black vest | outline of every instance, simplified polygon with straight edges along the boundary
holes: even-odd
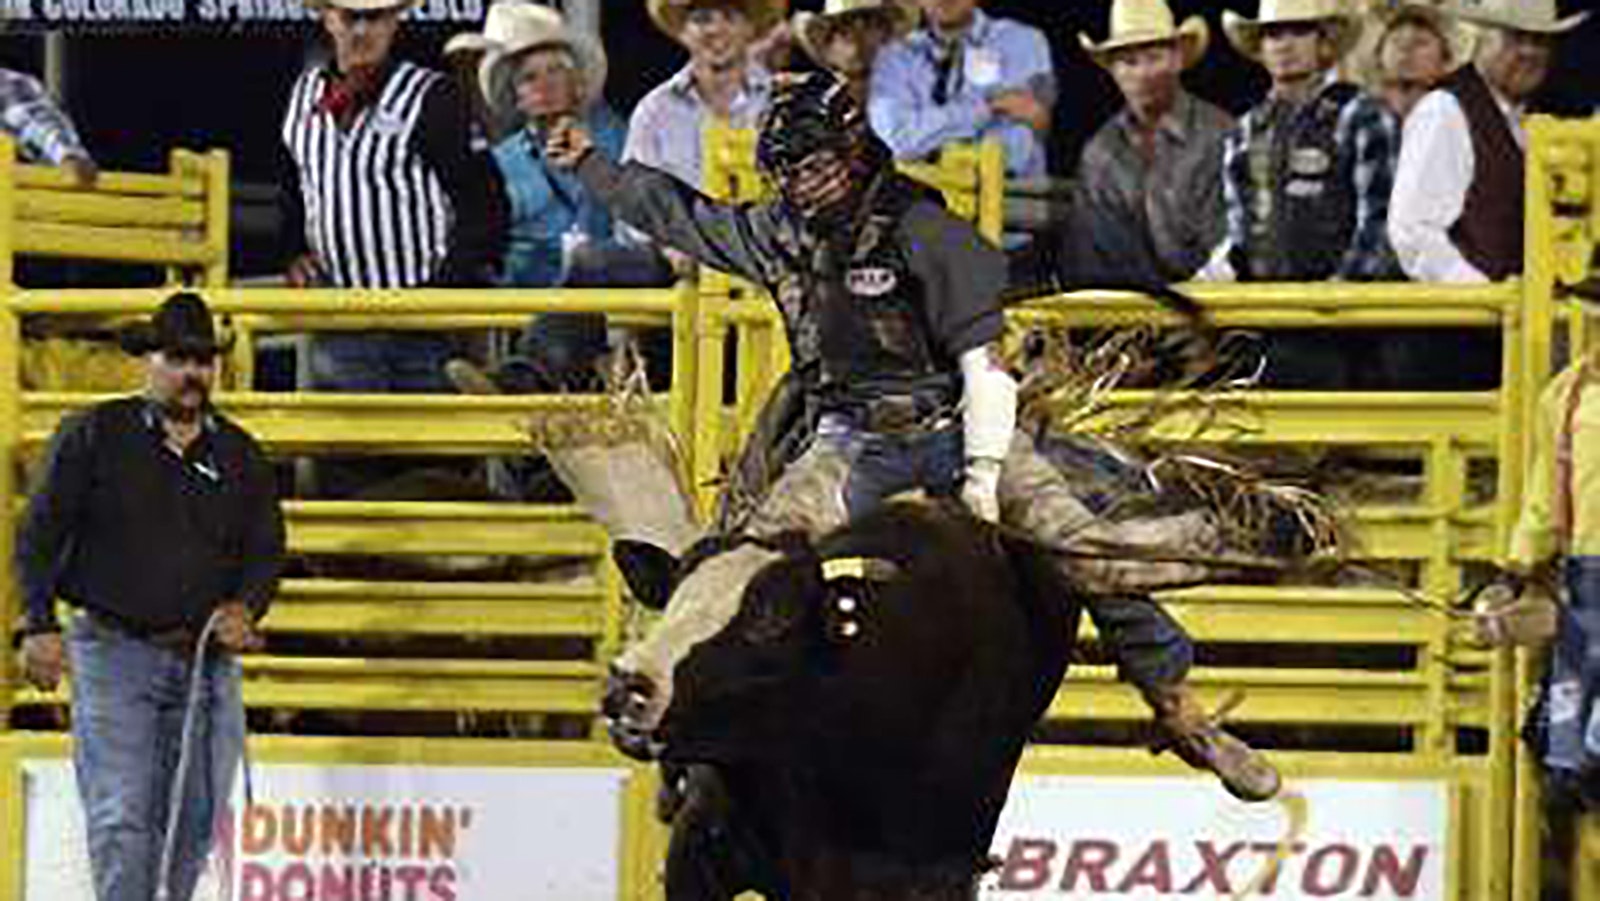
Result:
[[[932,404],[953,404],[960,394],[957,364],[937,353],[925,307],[926,287],[910,266],[903,226],[904,215],[917,203],[940,203],[937,194],[896,174],[876,189],[852,249],[837,248],[803,234],[798,225],[785,231],[785,243],[796,265],[780,279],[775,292],[789,337],[793,369],[817,395],[823,408],[849,407],[892,395],[915,395]]]
[[[1242,280],[1273,281],[1322,281],[1336,275],[1355,229],[1357,200],[1353,175],[1355,160],[1353,149],[1338,146],[1338,125],[1345,108],[1360,95],[1360,89],[1348,83],[1336,83],[1322,90],[1307,106],[1292,113],[1276,125],[1270,150],[1271,185],[1252,184],[1254,191],[1272,191],[1271,217],[1265,242],[1252,234],[1248,247],[1235,247],[1230,261]]]
[[[1524,210],[1524,154],[1490,89],[1473,64],[1460,68],[1441,87],[1456,97],[1468,122],[1474,154],[1474,171],[1461,216],[1448,232],[1467,261],[1495,282],[1521,273],[1523,266]]]

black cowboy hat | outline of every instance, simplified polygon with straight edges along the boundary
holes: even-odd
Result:
[[[130,354],[139,355],[160,351],[179,356],[211,358],[226,349],[225,343],[219,341],[210,311],[202,298],[196,293],[185,291],[174,294],[165,301],[148,322],[138,323],[124,330],[121,336],[121,347]]]

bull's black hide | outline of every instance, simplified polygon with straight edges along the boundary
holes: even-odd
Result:
[[[811,547],[797,545],[751,584],[736,618],[717,636],[697,647],[676,669],[673,700],[659,731],[668,767],[696,766],[688,801],[677,817],[668,877],[671,900],[730,897],[752,887],[775,899],[970,899],[1024,744],[1064,676],[1079,613],[1075,595],[1047,556],[1030,544],[977,522],[957,507],[893,504]],[[823,579],[822,561],[865,557],[893,563],[889,577]]]

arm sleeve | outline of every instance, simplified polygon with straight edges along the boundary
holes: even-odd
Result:
[[[288,148],[280,142],[278,146],[277,170],[278,174],[279,248],[280,257],[285,267],[310,250],[306,234],[306,215],[299,168]]]
[[[1406,119],[1388,215],[1388,235],[1403,271],[1413,280],[1428,282],[1482,283],[1489,279],[1466,260],[1449,236],[1449,230],[1461,216],[1474,171],[1474,157],[1467,121],[1458,101],[1446,91],[1436,91],[1426,96]]]
[[[620,167],[597,150],[588,153],[577,168],[578,177],[617,217],[660,243],[682,251],[701,263],[760,284],[768,284],[765,273],[770,263],[779,256],[772,240],[773,221],[763,214],[764,206],[720,204],[666,173],[635,162]]]
[[[1368,281],[1393,277],[1397,267],[1387,234],[1388,211],[1398,152],[1399,135],[1396,121],[1391,113],[1375,100],[1365,97],[1352,104],[1346,123],[1347,134],[1345,146],[1350,147],[1355,155],[1352,173],[1356,200],[1355,227],[1338,273],[1341,278],[1354,281]]]
[[[1194,276],[1196,281],[1229,282],[1237,280],[1238,274],[1231,263],[1235,248],[1242,246],[1249,228],[1242,181],[1248,167],[1241,158],[1246,151],[1246,139],[1243,132],[1244,124],[1240,123],[1226,133],[1223,142],[1220,175],[1224,212],[1223,238],[1219,245],[1213,249],[1207,261]]]
[[[75,529],[83,515],[92,474],[93,442],[92,413],[85,412],[66,420],[58,429],[47,451],[39,483],[28,503],[18,535],[16,561],[29,631],[52,631],[58,628],[53,610],[58,578]]]
[[[0,112],[0,127],[17,138],[25,159],[59,165],[69,157],[90,157],[69,118],[59,107],[36,78],[20,73],[8,72],[5,78],[4,90],[7,98]]]
[[[246,604],[257,622],[264,616],[277,592],[285,548],[285,526],[272,469],[269,462],[253,441],[248,441],[245,459],[245,487],[243,499],[245,505],[246,524],[238,599]]]
[[[968,351],[995,342],[1002,336],[1004,322],[1000,298],[1007,284],[1007,260],[1003,252],[983,238],[971,225],[930,204],[919,204],[907,214],[906,225],[912,271],[923,281],[928,320],[940,350],[951,360],[958,360]]]
[[[918,159],[931,155],[947,143],[975,140],[993,117],[986,100],[975,96],[940,106],[932,103],[930,98],[918,97],[913,89],[912,69],[915,64],[914,52],[902,43],[886,49],[875,66],[871,78],[868,105],[869,117],[872,127],[900,159]]]
[[[416,138],[418,150],[440,180],[452,206],[452,231],[446,256],[432,282],[437,285],[466,285],[486,283],[501,239],[496,229],[504,224],[503,197],[497,202],[490,170],[492,162],[472,149],[468,106],[451,81],[440,78],[431,85],[423,104]]]
[[[1525,479],[1522,506],[1510,539],[1508,563],[1525,573],[1554,555],[1556,542],[1554,519],[1552,508],[1555,471],[1555,443],[1566,393],[1571,390],[1571,378],[1557,378],[1546,388],[1540,399],[1535,433],[1533,437],[1534,450],[1529,461]]]

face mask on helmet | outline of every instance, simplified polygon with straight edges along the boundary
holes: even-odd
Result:
[[[872,133],[863,113],[850,97],[843,84],[826,73],[813,73],[785,80],[778,86],[762,126],[757,145],[757,164],[765,176],[774,182],[780,194],[803,218],[828,221],[849,215],[865,184],[888,164],[890,158],[887,148]]]

